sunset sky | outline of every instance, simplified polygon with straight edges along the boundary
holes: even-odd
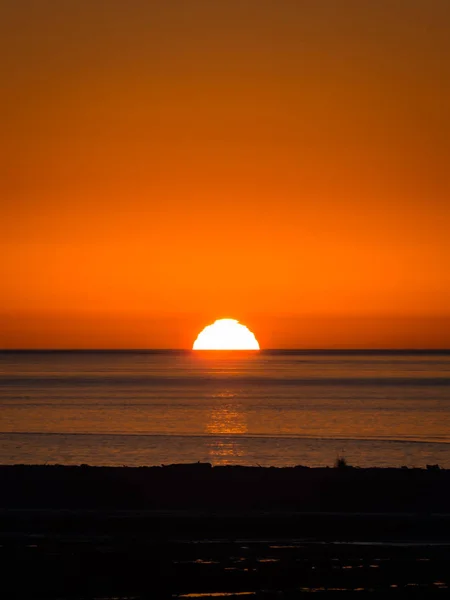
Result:
[[[263,347],[333,348],[450,347],[450,1],[442,0],[0,0],[0,67],[3,80],[0,101],[0,348],[189,348],[202,327],[221,317],[234,317],[250,327]]]

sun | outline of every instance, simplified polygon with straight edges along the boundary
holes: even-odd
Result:
[[[259,350],[260,346],[254,335],[245,325],[241,324],[236,319],[219,319],[212,324],[204,328],[199,334],[193,345],[193,350]]]

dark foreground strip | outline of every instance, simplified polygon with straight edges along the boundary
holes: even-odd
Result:
[[[114,513],[49,511],[3,511],[0,515],[0,532],[1,597],[34,600],[62,600],[178,598],[229,598],[294,599],[311,592],[322,594],[369,593],[373,596],[448,594],[450,583],[450,546],[438,536],[432,541],[421,536],[413,542],[407,534],[432,532],[439,522],[424,516],[415,523],[414,516],[334,515],[264,515],[240,517],[220,514],[195,516],[187,514],[119,512]],[[378,529],[379,534],[391,531],[395,522],[399,522],[395,543],[371,542],[366,533]],[[334,533],[339,532],[339,537],[325,536],[326,541],[311,538],[311,530],[322,531],[327,527]],[[274,535],[277,526],[282,528],[282,535]],[[309,535],[300,536],[302,527]],[[291,535],[287,529],[290,521],[292,526]]]

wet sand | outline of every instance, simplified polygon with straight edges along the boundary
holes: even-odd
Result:
[[[0,467],[0,558],[3,568],[2,585],[4,592],[13,589],[17,598],[132,598],[209,597],[213,594],[261,598],[295,598],[311,591],[336,594],[341,590],[373,590],[375,594],[424,593],[447,593],[450,582],[450,472],[441,470],[369,469],[306,469],[214,468],[203,465],[188,465],[160,468],[123,469],[35,466]]]

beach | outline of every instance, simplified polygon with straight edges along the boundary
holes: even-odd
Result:
[[[450,568],[450,356],[448,352],[350,352],[262,351],[256,354],[197,354],[187,351],[152,351],[140,352],[0,352],[0,404],[3,422],[0,435],[0,555],[4,571],[2,589],[22,599],[68,600],[218,597],[295,598],[306,593],[337,593],[361,590],[375,594],[446,593]]]
[[[207,597],[212,594],[228,595],[245,594],[257,598],[295,598],[311,591],[366,590],[381,594],[407,591],[444,593],[449,584],[450,530],[450,471],[434,469],[339,469],[215,467],[203,463],[152,468],[115,468],[44,466],[0,466],[1,501],[0,520],[2,564],[6,566],[2,587],[13,586],[19,597],[90,598]],[[25,568],[28,578],[19,577]]]

